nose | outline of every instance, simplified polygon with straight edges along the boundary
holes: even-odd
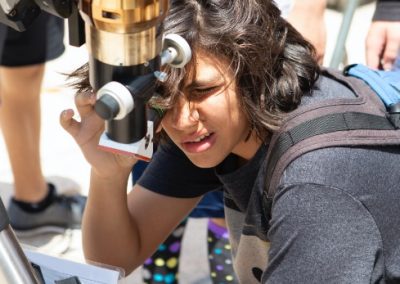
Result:
[[[181,99],[177,106],[172,109],[172,127],[178,130],[184,130],[182,131],[193,129],[198,124],[199,120],[199,114],[196,106],[195,103],[189,101],[185,99]]]

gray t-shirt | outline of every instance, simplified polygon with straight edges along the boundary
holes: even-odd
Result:
[[[336,147],[318,150],[305,154],[292,162],[284,172],[274,199],[270,218],[265,213],[262,206],[266,164],[265,157],[269,145],[262,145],[253,158],[246,164],[238,168],[236,163],[237,157],[231,155],[215,169],[199,169],[186,160],[184,166],[177,166],[186,158],[174,145],[161,145],[138,184],[164,195],[185,197],[198,196],[223,185],[226,220],[229,228],[232,248],[234,268],[241,283],[393,283],[400,282],[400,206],[400,147]],[[349,89],[330,79],[321,77],[317,84],[312,97],[303,99],[302,105],[334,97],[349,97],[354,96]],[[162,180],[156,177],[162,171]]]

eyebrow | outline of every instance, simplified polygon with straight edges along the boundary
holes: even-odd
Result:
[[[196,79],[194,80],[190,83],[183,87],[186,89],[191,89],[195,88],[200,87],[211,84],[220,84],[224,82],[224,80],[221,80],[219,76],[214,76],[214,77],[202,79]]]

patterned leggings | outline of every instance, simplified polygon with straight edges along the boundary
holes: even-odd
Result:
[[[178,283],[178,278],[179,258],[182,239],[187,221],[186,220],[181,223],[158,249],[151,258],[147,259],[143,266],[143,281],[147,284],[174,284]],[[231,249],[226,228],[220,226],[209,220],[208,225],[207,239],[208,247],[208,254],[212,283],[217,284],[234,284],[238,283],[234,274],[231,259]]]

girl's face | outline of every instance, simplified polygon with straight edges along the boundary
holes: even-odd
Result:
[[[167,111],[162,121],[162,127],[175,144],[179,147],[194,164],[200,167],[207,168],[216,166],[232,152],[247,160],[253,156],[260,145],[254,134],[245,142],[250,130],[250,125],[240,106],[234,77],[227,64],[218,59],[207,56],[200,52],[197,57],[197,62],[195,68],[195,78],[189,80],[182,89],[183,93],[173,108]]]

